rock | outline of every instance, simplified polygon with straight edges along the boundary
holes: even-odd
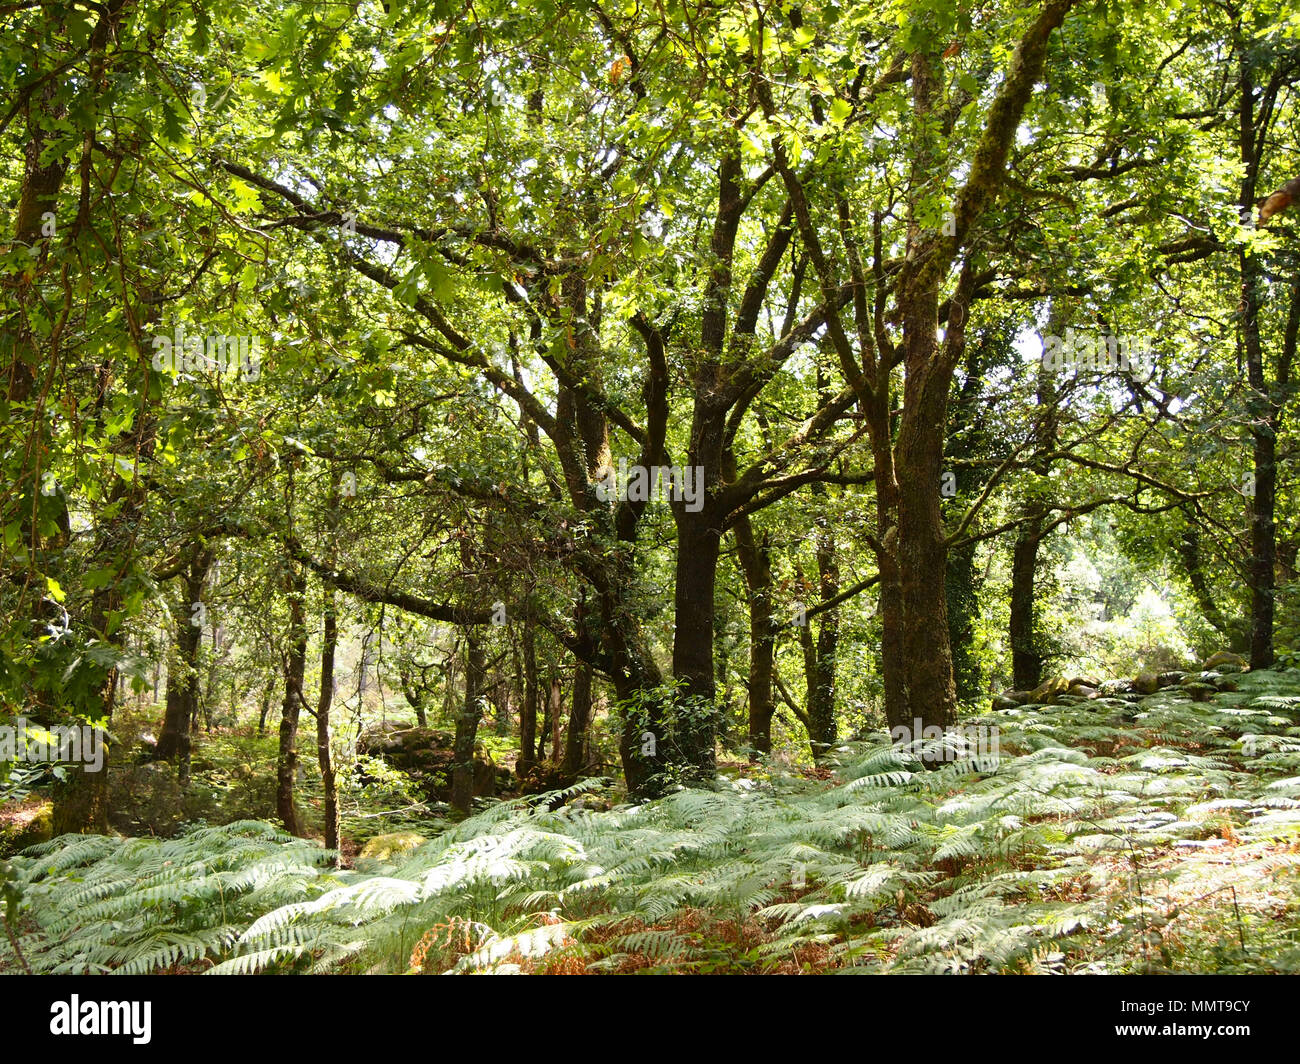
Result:
[[[1219,670],[1224,671],[1224,667],[1236,666],[1236,670],[1244,671],[1248,666],[1247,660],[1240,655],[1229,651],[1219,651],[1207,659],[1202,666],[1203,671]]]
[[[372,725],[363,730],[357,741],[357,752],[383,758],[397,764],[395,759],[413,760],[418,758],[422,752],[444,748],[450,751],[454,740],[450,733],[429,728],[403,725],[387,721]]]
[[[1068,681],[1060,677],[1055,677],[1045,682],[1028,694],[1027,702],[1031,704],[1050,704],[1055,701],[1056,697],[1067,692],[1070,685]]]
[[[1157,679],[1158,685],[1161,689],[1180,684],[1187,674],[1181,671],[1170,671],[1159,674]]]
[[[1067,693],[1072,696],[1081,697],[1087,699],[1095,698],[1097,695],[1097,687],[1089,685],[1081,681],[1072,681]]]
[[[409,775],[429,801],[448,802],[451,796],[451,784],[454,762],[454,737],[448,732],[424,727],[404,726],[389,721],[365,729],[357,739],[357,753],[378,758]],[[477,751],[474,762],[472,793],[475,797],[492,796],[509,787],[509,773],[500,769],[483,751]]]
[[[1115,697],[1131,693],[1133,689],[1132,681],[1125,679],[1108,679],[1098,685],[1098,692],[1105,697]]]
[[[1137,692],[1144,695],[1154,694],[1159,688],[1159,675],[1152,670],[1142,669],[1133,680],[1133,689]]]
[[[425,836],[413,831],[403,831],[373,837],[365,845],[359,854],[359,858],[384,861],[416,849],[427,840]]]
[[[48,801],[32,800],[0,811],[0,856],[9,856],[30,847],[50,840],[53,836],[53,803]]]
[[[1016,708],[1021,705],[1021,702],[1011,694],[1003,693],[993,697],[991,704],[992,710],[1003,710]]]

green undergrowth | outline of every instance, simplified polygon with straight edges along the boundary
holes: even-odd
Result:
[[[653,802],[601,811],[582,807],[600,781],[585,781],[559,796],[499,803],[386,864],[341,872],[330,867],[324,850],[254,821],[204,828],[167,840],[64,836],[10,861],[10,922],[19,948],[0,940],[0,967],[13,971],[407,972],[480,971],[985,972],[1300,971],[1300,672],[1260,672],[1241,675],[1238,689],[1198,703],[1174,688],[1133,703],[1122,698],[1012,709],[967,720],[998,729],[999,757],[956,759],[931,772],[882,737],[844,746],[830,781],[788,775],[719,780],[716,790],[684,790]]]

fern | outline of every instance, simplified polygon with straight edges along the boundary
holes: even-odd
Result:
[[[603,785],[590,779],[562,792],[496,804],[370,872],[330,871],[321,849],[257,822],[198,829],[171,841],[64,837],[15,859],[24,900],[21,947],[36,970],[54,972],[136,972],[208,967],[213,973],[408,971],[417,952],[429,971],[533,971],[559,956],[600,971],[636,967],[800,970],[810,964],[853,972],[1136,971],[1149,966],[1149,929],[1179,919],[1180,932],[1222,903],[1222,877],[1251,862],[1277,876],[1294,876],[1300,860],[1290,847],[1300,835],[1300,753],[1294,714],[1300,698],[1295,675],[1246,673],[1237,688],[1202,704],[1169,690],[1140,703],[1101,698],[1086,706],[1020,707],[975,719],[1000,730],[998,759],[959,758],[929,772],[878,732],[837,748],[833,781],[781,776],[677,792],[657,801],[600,812],[562,804]],[[1227,871],[1209,857],[1226,833],[1238,849]],[[422,953],[445,929],[461,929],[470,939]],[[1243,907],[1256,904],[1234,879]]]

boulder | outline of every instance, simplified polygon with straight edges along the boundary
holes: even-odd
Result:
[[[452,773],[454,764],[454,737],[448,732],[425,727],[399,725],[394,722],[383,722],[364,729],[357,741],[357,753],[378,758],[411,777],[428,801],[445,802],[450,801]],[[475,753],[472,792],[475,797],[492,796],[509,785],[509,773],[495,765],[490,756],[480,750]]]
[[[53,837],[53,803],[34,799],[0,810],[0,857],[15,854],[31,846],[48,841]]]
[[[1226,671],[1231,668],[1235,671],[1243,671],[1249,667],[1246,659],[1240,655],[1229,651],[1219,651],[1208,658],[1202,665],[1202,671],[1209,671],[1213,670]]]
[[[1142,669],[1133,680],[1133,689],[1143,695],[1154,694],[1159,688],[1159,675],[1151,669]]]
[[[1045,682],[1028,694],[1027,700],[1028,704],[1050,704],[1055,701],[1056,697],[1067,692],[1071,683],[1062,677],[1054,677]]]
[[[359,858],[386,861],[416,849],[427,840],[425,836],[413,831],[402,831],[376,836],[370,839],[360,852]]]

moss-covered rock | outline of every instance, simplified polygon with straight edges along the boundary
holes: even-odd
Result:
[[[8,856],[34,845],[49,841],[53,836],[53,805],[50,801],[33,800],[0,810],[0,856]]]
[[[357,753],[379,758],[410,776],[429,801],[445,802],[450,800],[452,774],[455,761],[453,736],[449,732],[423,727],[405,727],[392,722],[385,722],[366,729],[357,740]],[[510,773],[495,764],[487,753],[480,748],[475,755],[473,774],[473,793],[475,797],[495,795],[510,787]]]
[[[1027,702],[1034,704],[1052,704],[1058,696],[1067,693],[1070,687],[1070,681],[1062,677],[1053,677],[1028,693]]]
[[[376,836],[368,841],[359,854],[359,859],[385,861],[409,852],[417,848],[427,840],[424,835],[413,831],[402,831]]]
[[[1160,689],[1159,676],[1154,670],[1142,669],[1133,679],[1133,690],[1143,695],[1151,695]]]
[[[1237,671],[1245,670],[1248,666],[1247,660],[1240,655],[1230,651],[1219,651],[1214,654],[1203,663],[1202,668],[1205,671],[1217,670],[1222,671],[1232,670]]]

